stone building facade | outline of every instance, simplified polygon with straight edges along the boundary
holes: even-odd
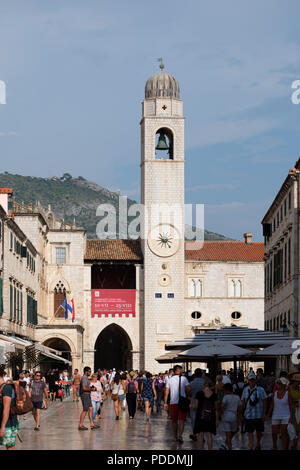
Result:
[[[285,331],[291,336],[299,336],[299,330],[299,217],[299,183],[300,163],[298,159],[295,165],[295,168],[291,169],[277,194],[262,221],[265,240],[265,328],[272,331]]]

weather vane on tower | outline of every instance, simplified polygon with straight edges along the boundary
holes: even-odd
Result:
[[[164,69],[163,58],[158,58],[157,61],[160,62],[160,66],[159,66],[162,71]]]

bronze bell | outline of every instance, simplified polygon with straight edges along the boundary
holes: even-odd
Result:
[[[169,150],[169,148],[167,144],[165,135],[162,133],[160,133],[160,134],[157,146],[156,145],[156,150]]]

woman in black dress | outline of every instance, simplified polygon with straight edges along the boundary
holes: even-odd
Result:
[[[219,419],[218,415],[217,404],[218,399],[217,396],[213,390],[213,386],[209,383],[205,383],[203,387],[203,391],[198,392],[195,397],[195,405],[192,407],[197,409],[194,428],[194,433],[197,437],[198,448],[203,451],[204,441],[203,443],[204,433],[206,433],[206,437],[208,448],[208,450],[212,450],[213,446],[213,441],[212,434],[216,435],[216,428],[218,424]]]

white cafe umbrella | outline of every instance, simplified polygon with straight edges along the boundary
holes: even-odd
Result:
[[[296,350],[300,348],[300,340],[296,338],[292,338],[277,343],[264,349],[257,352],[256,351],[256,356],[288,356],[293,354]]]
[[[221,359],[222,357],[227,358],[242,356],[253,352],[250,350],[236,346],[227,341],[213,340],[197,346],[188,350],[184,351],[179,354],[179,358],[181,356],[198,359],[208,357],[216,357]]]

